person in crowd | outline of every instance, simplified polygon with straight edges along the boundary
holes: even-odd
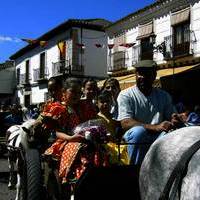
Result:
[[[40,123],[45,123],[47,118],[46,116],[44,119],[44,113],[48,113],[50,108],[51,108],[52,104],[57,103],[59,106],[62,101],[63,93],[63,83],[61,79],[53,77],[51,77],[48,81],[48,88],[49,98],[46,102],[41,104],[39,110],[40,115],[39,115],[37,119],[37,123],[36,124],[40,121]]]
[[[112,164],[128,164],[128,160],[127,151],[125,146],[121,146],[119,149],[117,143],[122,140],[119,137],[117,130],[120,125],[118,121],[114,120],[110,111],[111,110],[112,100],[113,102],[112,96],[110,91],[104,90],[98,96],[97,102],[99,110],[98,117],[102,122],[105,126],[110,134],[110,142],[107,144],[105,146],[110,155],[109,158],[110,159],[109,163]]]
[[[21,110],[19,106],[14,104],[11,108],[11,113],[4,118],[4,122],[6,126],[7,127],[9,128],[10,126],[15,125],[19,125],[23,122],[23,118]]]
[[[62,92],[63,86],[62,79],[56,78],[55,77],[51,77],[48,82],[48,92],[50,96],[49,102],[50,101],[52,102],[61,101],[62,96]]]
[[[119,124],[119,122],[113,119],[110,111],[112,103],[112,97],[111,92],[104,90],[98,96],[97,103],[99,111],[98,116],[98,118],[102,120],[106,126],[107,129],[111,135],[113,139],[116,138],[115,133],[116,133],[116,129]]]
[[[90,78],[91,79],[86,79],[83,83],[83,94],[82,99],[86,99],[92,101],[94,101],[96,99],[98,92],[97,82],[94,79]]]
[[[118,107],[117,98],[120,92],[120,85],[118,80],[114,78],[110,78],[106,79],[103,85],[102,90],[102,91],[105,90],[110,91],[112,95],[112,102],[111,109],[111,113],[114,119],[117,119],[118,113]]]
[[[186,123],[189,125],[200,125],[200,105],[197,105],[194,107],[194,111],[189,113],[187,119],[186,118]]]
[[[0,116],[0,136],[4,137],[7,129],[9,128],[9,124],[6,124],[5,122],[5,118],[9,115],[11,114],[11,110],[9,106],[7,105],[3,104],[1,105]]]
[[[143,162],[144,157],[150,146],[158,137],[163,132],[167,132],[171,130],[178,121],[176,113],[176,111],[172,103],[172,99],[170,95],[166,92],[158,88],[154,88],[152,86],[157,74],[156,69],[157,67],[155,62],[151,60],[141,60],[135,65],[136,71],[136,85],[120,92],[118,99],[119,113],[118,120],[120,120],[123,128],[126,131],[123,137],[127,143],[133,143],[127,146],[130,162],[130,164],[139,165]]]
[[[83,93],[81,99],[84,99],[88,101],[88,103],[96,109],[97,109],[96,100],[98,93],[98,89],[96,80],[95,80],[91,78],[87,79],[83,82],[83,91],[82,91]]]
[[[81,94],[81,81],[76,78],[69,78],[65,81],[64,90],[64,94],[63,99],[66,112],[61,115],[64,116],[59,119],[64,119],[64,122],[56,130],[56,134],[57,140],[53,143],[51,147],[46,150],[45,155],[50,155],[57,158],[60,162],[59,169],[59,175],[63,183],[68,182],[68,178],[67,180],[69,170],[74,172],[73,174],[75,178],[79,177],[84,170],[84,164],[80,163],[74,169],[71,165],[77,154],[82,145],[81,142],[85,140],[84,136],[79,134],[73,134],[73,129],[78,125],[88,120],[96,118],[96,110],[89,104],[87,100],[80,100]],[[89,155],[85,155],[86,157]]]

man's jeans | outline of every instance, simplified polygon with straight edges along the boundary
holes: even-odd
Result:
[[[137,143],[135,144],[131,144],[127,146],[128,154],[130,160],[130,164],[138,165],[142,165],[141,164],[148,150],[153,142],[160,136],[164,135],[164,132],[155,134],[156,133],[148,133],[148,131],[142,126],[136,126],[126,131],[126,132],[123,137],[126,142],[129,143]]]

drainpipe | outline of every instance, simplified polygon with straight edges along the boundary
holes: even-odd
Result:
[[[83,48],[81,46],[81,58],[80,63],[81,61],[80,66],[81,64],[81,71],[83,66],[82,65],[82,60]],[[81,44],[83,44],[82,42],[83,34],[83,30],[81,25]]]

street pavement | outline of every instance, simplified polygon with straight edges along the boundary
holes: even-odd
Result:
[[[0,157],[0,200],[14,200],[15,194],[15,190],[9,190],[7,186],[8,184],[8,176],[9,178],[8,169],[8,165],[6,156],[4,157]]]

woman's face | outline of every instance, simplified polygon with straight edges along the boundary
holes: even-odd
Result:
[[[85,85],[84,92],[83,90],[85,97],[86,95],[86,99],[93,100],[97,94],[97,87],[95,83],[89,81],[89,83],[88,81]]]
[[[99,100],[98,101],[98,107],[100,111],[100,112],[105,113],[110,113],[111,106],[112,102],[112,99],[110,98],[104,98],[106,99],[101,100],[103,99]]]
[[[114,99],[117,99],[118,93],[119,95],[120,90],[115,84],[111,82],[112,83],[107,83],[107,85],[105,87],[106,90],[110,92],[111,92],[112,95]]]
[[[75,84],[70,87],[71,88],[66,89],[65,93],[64,94],[65,97],[64,98],[66,103],[70,105],[72,105],[76,104],[80,101],[81,93],[81,85],[75,85]]]

